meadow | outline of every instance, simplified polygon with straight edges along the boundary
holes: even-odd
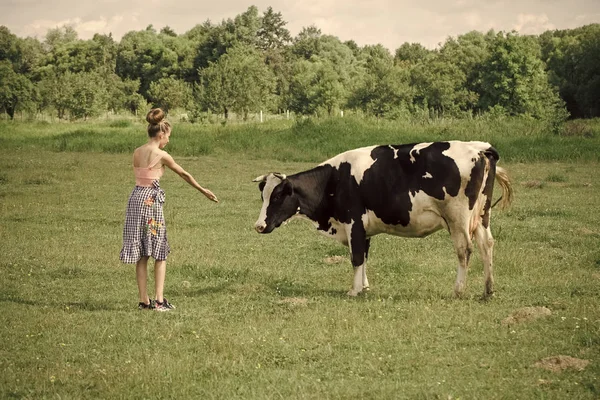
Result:
[[[145,141],[144,124],[129,119],[88,123],[0,123],[0,236],[1,244],[0,315],[0,398],[46,399],[95,398],[318,399],[373,398],[396,399],[595,399],[600,397],[600,305],[600,121],[570,124],[561,135],[549,134],[534,121],[450,121],[433,125],[338,119],[273,122],[262,124],[211,126],[176,123],[168,148],[179,163],[221,199],[214,205],[168,170],[160,183],[166,193],[165,213],[172,251],[167,264],[166,297],[178,308],[170,313],[138,311],[135,267],[118,262],[126,201],[133,186],[131,150]],[[496,296],[482,302],[483,270],[478,252],[472,257],[465,298],[457,299],[452,294],[457,262],[447,231],[419,240],[379,235],[372,240],[369,264],[371,290],[355,299],[346,297],[353,275],[346,248],[318,234],[307,221],[293,221],[268,235],[258,235],[253,227],[262,203],[253,177],[271,171],[291,173],[307,169],[338,152],[358,146],[379,143],[404,143],[438,139],[469,139],[492,141],[513,181],[516,200],[509,210],[492,212]],[[508,324],[505,319],[525,307],[546,307],[551,314]],[[545,360],[557,356],[569,356],[581,362],[571,366]]]

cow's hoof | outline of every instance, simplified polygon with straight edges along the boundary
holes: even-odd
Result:
[[[370,287],[369,286],[365,286],[364,288],[363,286],[363,291],[370,291]]]
[[[353,289],[352,289],[347,292],[347,293],[348,296],[353,297],[357,297],[360,292],[361,291],[357,291]]]
[[[489,293],[485,292],[484,292],[481,298],[482,301],[486,301],[491,300],[494,296],[494,292]]]

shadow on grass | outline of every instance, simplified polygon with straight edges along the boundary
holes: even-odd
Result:
[[[232,286],[233,282],[230,282],[222,284],[204,288],[194,289],[190,289],[180,288],[170,289],[170,293],[173,297],[177,295],[191,297],[199,297],[212,294],[217,294],[222,292]]]
[[[348,298],[347,291],[341,290],[336,290],[306,286],[306,285],[291,284],[283,282],[270,282],[266,286],[283,297],[329,297],[343,299]]]
[[[66,302],[44,301],[38,301],[25,299],[17,297],[0,297],[0,303],[13,303],[23,305],[39,307],[43,308],[45,307],[57,309],[67,309],[72,310],[95,311],[116,311],[123,310],[123,307],[116,307],[107,302],[95,301],[88,300],[77,302]]]

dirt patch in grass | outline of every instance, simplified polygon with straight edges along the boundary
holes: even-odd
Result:
[[[344,262],[347,258],[348,257],[343,256],[335,255],[337,256],[333,256],[327,257],[324,259],[325,263],[330,264],[336,264]]]
[[[599,233],[593,230],[591,230],[587,228],[581,228],[576,231],[576,232],[582,235],[588,236],[591,235],[598,235]]]
[[[589,360],[580,359],[569,356],[559,355],[545,358],[541,360],[534,364],[534,366],[540,368],[553,372],[561,372],[567,369],[573,369],[577,371],[582,371],[589,364]]]
[[[527,188],[537,188],[539,189],[544,187],[544,182],[539,180],[532,180],[523,182],[522,181],[522,185]]]
[[[281,304],[288,304],[294,306],[304,306],[308,304],[308,299],[304,298],[293,297],[289,297],[287,298],[283,298],[276,303]]]
[[[545,307],[525,307],[515,311],[509,316],[502,321],[502,325],[509,325],[516,324],[529,321],[548,316],[552,314],[551,310]]]

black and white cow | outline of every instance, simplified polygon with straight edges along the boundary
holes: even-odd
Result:
[[[342,153],[310,170],[288,176],[277,173],[270,173],[256,178],[264,202],[255,229],[260,233],[269,233],[293,216],[300,216],[311,220],[320,232],[349,246],[354,273],[353,285],[348,294],[354,296],[370,286],[365,272],[371,236],[383,233],[407,237],[424,237],[441,229],[449,230],[459,260],[455,291],[458,296],[464,292],[469,258],[472,252],[472,238],[477,241],[484,264],[485,285],[484,298],[493,294],[492,248],[494,243],[490,228],[491,202],[495,178],[502,188],[502,206],[509,205],[512,195],[512,188],[505,170],[496,166],[500,154],[488,143],[449,141],[443,142],[364,147]]]

